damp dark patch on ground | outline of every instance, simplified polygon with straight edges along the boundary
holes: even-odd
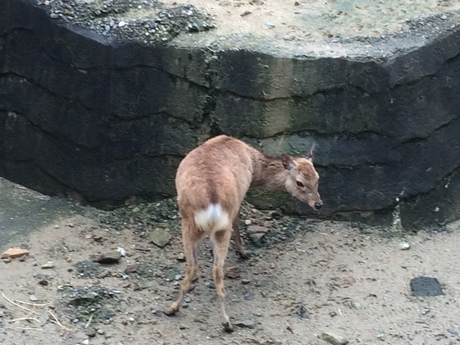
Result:
[[[428,297],[439,296],[444,295],[444,293],[439,282],[437,278],[429,277],[417,277],[412,279],[410,283],[412,295],[418,297]]]
[[[62,310],[69,314],[73,315],[73,322],[75,323],[79,322],[94,323],[111,321],[116,314],[115,307],[119,302],[118,296],[121,292],[117,290],[109,289],[99,285],[95,285],[87,287],[67,285],[63,285],[58,288],[60,303],[62,306]]]
[[[249,203],[244,201],[241,208],[240,226],[240,230],[244,237],[247,235],[246,247],[250,250],[281,243],[292,240],[295,236],[312,231],[316,228],[320,220],[314,219],[299,218],[286,216],[279,210],[259,210]],[[163,229],[168,232],[173,236],[180,237],[180,219],[176,198],[170,198],[158,202],[144,203],[123,207],[100,215],[99,221],[104,225],[111,229],[120,230],[124,228],[130,228],[141,238],[147,238],[152,229],[159,228]],[[261,231],[257,234],[251,234],[251,226],[258,226]]]

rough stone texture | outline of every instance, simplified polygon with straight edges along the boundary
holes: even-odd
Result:
[[[119,203],[132,196],[160,197],[174,195],[174,174],[180,159],[201,141],[213,135],[224,133],[240,137],[272,155],[305,153],[313,141],[317,142],[316,163],[321,175],[320,191],[325,202],[323,216],[340,218],[358,215],[362,218],[372,219],[391,215],[399,197],[402,226],[415,229],[426,224],[442,224],[460,216],[460,43],[459,15],[453,15],[444,21],[436,35],[413,34],[361,42],[327,42],[327,51],[320,54],[284,50],[275,44],[246,42],[246,46],[237,38],[211,41],[218,45],[208,50],[205,36],[179,38],[171,45],[146,46],[133,41],[119,41],[52,19],[46,11],[29,0],[1,0],[0,5],[0,175],[46,193],[79,196],[92,203],[102,205]],[[249,197],[257,206],[280,207],[289,213],[310,214],[308,208],[284,194],[255,191]]]

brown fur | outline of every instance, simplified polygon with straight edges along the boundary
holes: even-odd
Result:
[[[199,240],[208,234],[213,243],[214,263],[214,278],[222,315],[222,322],[226,331],[232,331],[232,326],[225,310],[224,300],[223,267],[227,253],[233,228],[235,236],[235,247],[242,257],[246,257],[239,233],[239,209],[249,187],[260,187],[276,190],[284,190],[314,208],[320,208],[322,204],[318,190],[318,182],[319,176],[314,167],[310,157],[293,158],[285,154],[281,160],[268,157],[240,140],[223,135],[208,140],[190,152],[180,163],[176,176],[179,209],[182,220],[182,239],[187,262],[187,270],[178,299],[166,310],[165,314],[172,315],[178,310],[184,295],[190,288],[197,275],[196,245]]]

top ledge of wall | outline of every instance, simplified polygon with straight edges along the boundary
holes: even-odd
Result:
[[[252,33],[248,33],[244,35],[230,34],[225,36],[221,36],[211,31],[197,34],[188,34],[177,37],[172,44],[182,48],[190,48],[211,47],[214,51],[225,50],[244,50],[262,53],[279,58],[313,59],[322,58],[341,58],[349,60],[384,62],[406,54],[460,32],[460,11],[451,13],[447,19],[441,20],[442,14],[429,17],[434,23],[428,27],[419,27],[412,30],[398,32],[376,37],[366,37],[360,36],[344,38],[335,38],[303,41],[291,44],[282,40],[275,40]]]
[[[137,42],[148,45],[158,45],[155,41],[179,48],[194,49],[209,48],[214,51],[243,50],[262,53],[279,58],[313,59],[318,58],[340,58],[363,61],[386,61],[460,32],[460,5],[439,2],[429,7],[429,3],[409,4],[401,0],[394,0],[378,3],[368,0],[333,1],[326,4],[311,0],[306,4],[296,1],[294,11],[287,2],[273,1],[254,1],[261,6],[248,7],[252,11],[245,11],[244,5],[222,7],[202,0],[166,0],[162,1],[138,0],[101,2],[90,0],[1,0],[5,3],[21,2],[38,7],[59,23],[80,34],[106,44],[116,46]],[[278,12],[268,6],[280,6]],[[202,8],[209,9],[211,14],[204,12]],[[265,20],[273,18],[274,23]],[[271,10],[272,15],[264,15]]]

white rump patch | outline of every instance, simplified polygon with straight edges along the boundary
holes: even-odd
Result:
[[[195,221],[196,225],[202,229],[207,232],[214,232],[227,229],[229,225],[229,216],[227,212],[223,211],[221,205],[217,204],[210,204],[207,209],[199,211],[195,213]]]

